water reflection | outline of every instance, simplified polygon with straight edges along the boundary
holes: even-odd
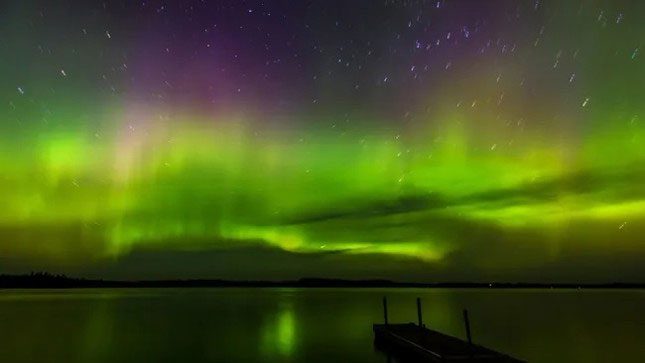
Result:
[[[96,359],[103,359],[107,355],[112,344],[112,338],[116,333],[113,329],[113,313],[112,309],[113,305],[109,297],[115,297],[115,294],[105,294],[103,299],[96,301],[92,310],[85,318],[86,324],[83,329],[82,340],[78,347],[78,353],[81,360],[89,362]]]
[[[290,362],[327,363],[331,361],[386,363],[386,357],[373,349],[371,323],[382,321],[381,297],[388,295],[390,322],[416,321],[415,297],[422,297],[424,322],[437,330],[460,337],[464,336],[461,308],[470,309],[473,341],[533,362],[596,362],[645,361],[645,313],[645,291],[598,291],[387,289],[144,289],[47,291],[0,291],[0,361],[5,362],[97,362],[214,362]]]
[[[263,357],[273,357],[277,356],[288,357],[292,355],[296,344],[296,321],[292,303],[287,302],[282,304],[276,314],[269,316],[267,321],[262,324],[262,335],[261,352]]]

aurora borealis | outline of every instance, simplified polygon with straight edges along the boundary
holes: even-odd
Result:
[[[645,37],[645,4],[641,1],[196,1],[42,1],[3,1],[0,14],[0,273],[45,270],[88,276],[131,278],[165,277],[294,278],[305,276],[431,280],[641,281],[645,275],[645,73],[642,48]]]

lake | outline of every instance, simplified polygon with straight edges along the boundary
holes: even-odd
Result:
[[[0,290],[0,361],[5,362],[306,362],[387,362],[387,357],[373,349],[371,324],[383,320],[381,297],[388,296],[390,322],[416,321],[415,297],[422,297],[424,324],[439,331],[463,338],[462,308],[468,308],[474,342],[532,362],[610,362],[645,361],[645,290],[539,290],[371,288],[367,289],[227,288],[187,288],[183,289],[89,289],[67,290]]]

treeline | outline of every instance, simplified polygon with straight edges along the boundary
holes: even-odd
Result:
[[[33,272],[29,274],[17,275],[0,275],[0,288],[74,288],[97,287],[126,287],[128,283],[113,281],[97,280],[78,278],[73,278],[60,274],[53,274],[46,272]]]
[[[249,281],[214,279],[141,280],[137,281],[127,281],[75,278],[59,274],[53,274],[46,272],[33,272],[29,274],[17,275],[0,275],[0,289],[61,288],[143,288],[166,287],[290,287],[313,288],[319,287],[358,288],[375,288],[379,287],[400,288],[410,287],[419,288],[477,288],[514,289],[520,288],[551,289],[561,288],[565,289],[614,288],[622,289],[633,288],[645,288],[645,283],[598,283],[594,284],[566,283],[533,283],[519,282],[515,283],[501,282],[442,282],[434,283],[400,282],[380,279],[362,280],[329,279],[323,278],[303,278],[298,280],[278,281]]]

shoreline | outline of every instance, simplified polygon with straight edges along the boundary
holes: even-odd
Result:
[[[623,283],[619,282],[605,283],[573,283],[569,282],[557,283],[511,282],[441,282],[431,283],[409,282],[401,282],[386,280],[356,280],[313,278],[304,278],[296,280],[269,281],[255,280],[192,279],[154,280],[112,280],[73,278],[62,275],[53,275],[45,273],[38,273],[26,275],[0,275],[0,289],[68,289],[91,288],[237,288],[241,287],[246,288],[422,288],[437,289],[441,288],[476,289],[575,289],[645,289],[645,283]]]

